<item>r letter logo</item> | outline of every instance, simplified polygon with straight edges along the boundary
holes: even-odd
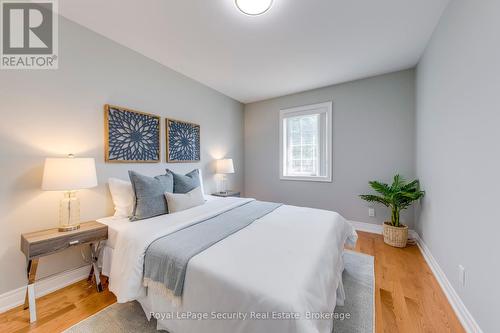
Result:
[[[0,69],[57,69],[58,65],[58,22],[57,5],[56,0],[35,1],[3,0],[0,1],[1,9],[2,30],[1,35],[1,56]]]

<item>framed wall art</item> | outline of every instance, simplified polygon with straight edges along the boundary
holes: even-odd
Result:
[[[155,163],[160,162],[160,130],[160,117],[155,115],[108,104],[104,106],[105,130],[105,161],[108,163]]]
[[[166,137],[167,163],[181,163],[196,162],[200,161],[200,125],[188,122],[171,119],[166,118]]]

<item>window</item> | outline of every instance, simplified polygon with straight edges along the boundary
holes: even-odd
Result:
[[[321,181],[331,182],[332,176],[332,102],[318,104],[287,109],[280,110],[280,178],[286,180]]]

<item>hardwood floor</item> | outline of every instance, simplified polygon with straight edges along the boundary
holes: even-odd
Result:
[[[397,249],[384,244],[382,235],[358,232],[359,236],[356,251],[375,256],[375,274],[376,332],[402,332],[406,333],[419,332],[451,332],[456,333],[465,332],[428,265],[416,245],[411,245],[404,249]]]
[[[451,332],[456,333],[465,332],[439,286],[430,269],[416,246],[410,246],[404,249],[398,249],[385,245],[381,235],[359,232],[359,240],[357,244],[356,251],[375,256],[375,272],[376,288],[375,292],[376,316],[376,332],[402,332],[406,333],[419,332]],[[0,315],[0,332],[46,332],[53,333],[61,331],[106,307],[116,301],[115,296],[106,289],[101,293],[97,293],[94,287],[86,281],[82,281],[37,299],[38,321],[30,326],[28,312],[19,307],[13,309]]]
[[[37,299],[37,309],[38,321],[32,324],[29,323],[29,310],[23,310],[22,306],[10,310],[4,313],[0,314],[0,332],[6,333],[11,332],[21,333],[22,332],[44,332],[53,333],[60,332],[108,306],[116,302],[116,298],[107,288],[101,293],[97,292],[95,286],[90,284],[86,279],[52,293]]]

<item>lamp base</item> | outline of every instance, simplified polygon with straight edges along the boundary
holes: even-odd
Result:
[[[76,195],[76,191],[68,191],[63,198],[60,203],[60,209],[59,226],[58,230],[61,232],[65,232],[80,229],[80,202]]]
[[[80,224],[74,224],[72,225],[60,226],[58,229],[59,232],[66,232],[76,230],[80,228]]]

